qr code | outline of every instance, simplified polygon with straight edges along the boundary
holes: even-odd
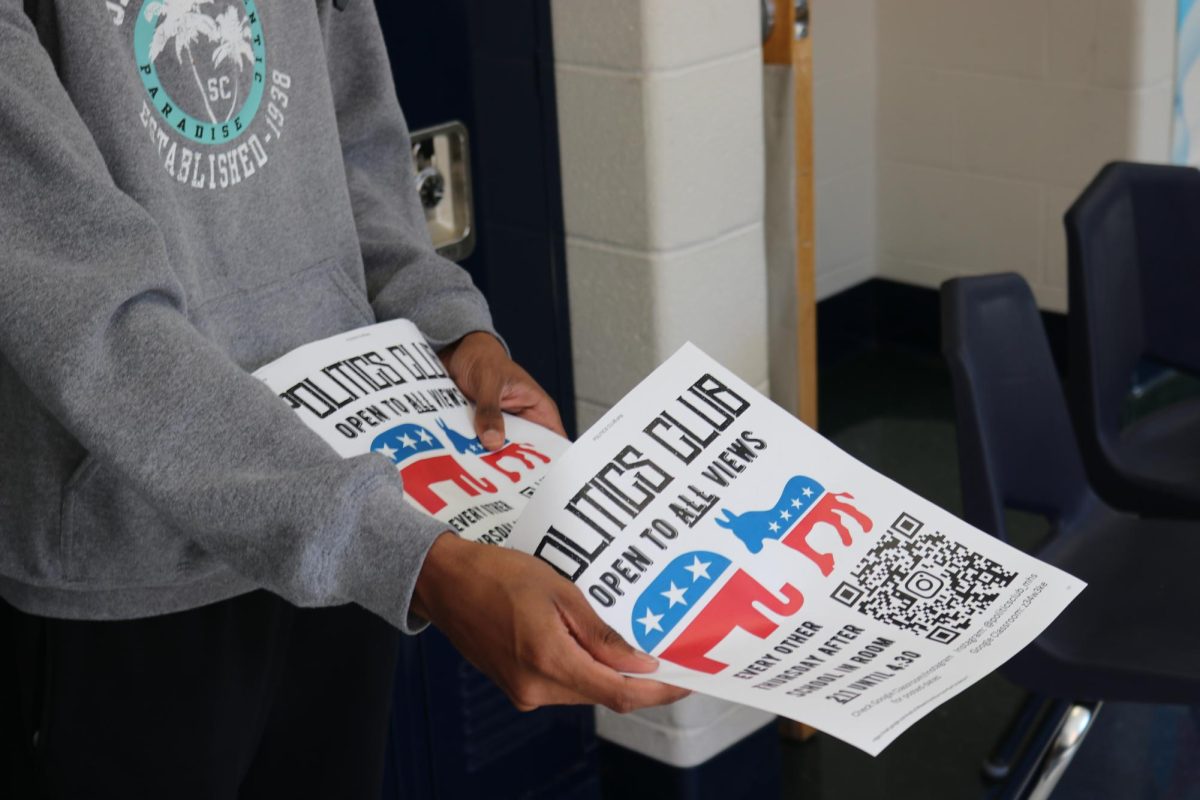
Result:
[[[935,531],[922,531],[924,523],[908,514],[901,514],[882,538],[857,565],[851,574],[852,580],[840,584],[830,597],[880,622],[916,633],[936,642],[948,644],[969,628],[971,621],[985,611],[1017,576],[1017,572],[1005,569],[1002,565]]]

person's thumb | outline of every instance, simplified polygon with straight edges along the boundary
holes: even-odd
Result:
[[[630,673],[651,673],[658,669],[658,661],[650,655],[634,648],[615,630],[603,621],[580,595],[571,601],[569,620],[572,634],[579,643],[595,660],[618,671]]]
[[[477,436],[486,449],[493,451],[502,447],[505,439],[504,422],[501,410],[501,396],[503,389],[503,382],[494,376],[481,377],[475,400],[476,404],[474,425]]]

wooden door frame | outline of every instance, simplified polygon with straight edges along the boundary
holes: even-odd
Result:
[[[800,419],[814,429],[817,424],[817,372],[813,166],[812,47],[811,36],[795,37],[796,10],[794,0],[772,0],[775,8],[774,27],[763,47],[764,63],[789,66],[792,70],[794,132],[793,151],[795,174],[795,233],[796,255],[795,276],[797,387],[797,412]]]
[[[764,63],[791,67],[793,94],[793,155],[795,191],[795,284],[796,328],[795,332],[797,396],[797,416],[814,430],[817,425],[817,368],[814,223],[812,83],[812,53],[811,36],[795,37],[795,0],[771,0],[775,6],[774,27],[763,47]],[[791,720],[780,719],[780,731],[785,738],[805,741],[816,733],[812,727]]]

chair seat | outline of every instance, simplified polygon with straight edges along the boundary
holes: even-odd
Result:
[[[1099,506],[1066,535],[1056,537],[1037,555],[1090,584],[1062,615],[1004,670],[1014,681],[1045,694],[1074,698],[1200,704],[1200,626],[1195,619],[1200,608],[1200,521],[1148,520]]]
[[[1189,509],[1200,518],[1200,397],[1179,402],[1139,420],[1122,432],[1113,453],[1114,465],[1123,478],[1131,484],[1130,491],[1111,498],[1124,508],[1148,515],[1169,512],[1173,515],[1180,509]],[[1149,496],[1139,503],[1136,496],[1142,489],[1148,489],[1159,495],[1168,495],[1180,502],[1171,509],[1156,510],[1154,496]]]

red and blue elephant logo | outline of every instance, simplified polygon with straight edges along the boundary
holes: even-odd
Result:
[[[632,614],[635,639],[643,651],[652,652],[677,628],[691,610],[703,602],[704,606],[679,632],[658,657],[700,672],[717,674],[729,665],[708,656],[709,652],[738,627],[762,639],[774,632],[780,624],[758,609],[758,604],[775,614],[786,617],[799,611],[805,599],[796,587],[786,582],[776,594],[739,568],[733,568],[730,559],[712,551],[691,551],[675,558],[638,597]],[[719,580],[732,569],[732,574],[723,583]]]
[[[709,551],[692,551],[674,558],[637,598],[631,615],[635,638],[641,649],[652,653],[673,635],[658,658],[698,671],[716,675],[729,666],[708,654],[737,628],[763,640],[775,632],[783,619],[794,615],[804,605],[804,596],[798,588],[787,581],[777,588],[769,588],[721,554]],[[753,555],[761,552],[766,540],[777,540],[811,560],[825,577],[834,570],[834,554],[816,551],[807,538],[820,522],[835,528],[843,545],[852,545],[852,534],[846,520],[853,520],[865,534],[873,528],[872,520],[847,501],[854,498],[847,493],[830,493],[814,479],[797,474],[785,484],[776,503],[770,508],[736,513],[723,508],[716,524],[731,531]]]
[[[487,452],[477,437],[466,437],[440,419],[436,419],[438,426],[458,455],[451,454],[438,436],[423,426],[411,423],[398,425],[379,435],[372,442],[371,450],[388,458],[396,465],[408,495],[430,514],[438,514],[448,503],[432,488],[436,484],[450,482],[470,496],[499,491],[494,483],[469,471],[460,457],[469,456],[465,461],[472,464],[481,462],[513,483],[521,481],[520,466],[511,468],[501,465],[508,459],[529,470],[533,470],[539,462],[547,465],[551,459],[527,444],[505,442],[505,446],[494,452]]]
[[[450,482],[472,497],[485,493],[494,493],[498,490],[492,482],[472,475],[458,459],[450,453],[434,434],[420,425],[406,423],[394,427],[376,437],[372,442],[371,451],[388,457],[397,467],[406,493],[430,514],[436,514],[447,506],[446,502],[433,488],[436,484]]]

